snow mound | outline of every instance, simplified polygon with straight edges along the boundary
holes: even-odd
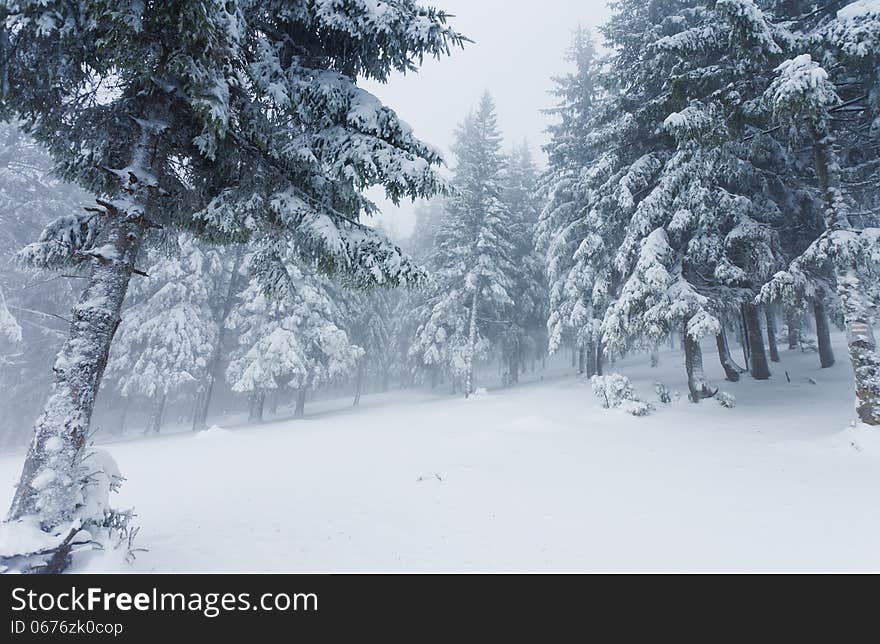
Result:
[[[45,551],[57,547],[67,535],[67,529],[57,534],[43,531],[40,527],[37,517],[30,516],[20,520],[0,523],[0,558],[9,558],[25,553]]]
[[[488,390],[485,388],[477,388],[470,397],[476,399],[480,399],[488,397]]]
[[[219,426],[215,425],[206,430],[198,432],[195,434],[194,438],[200,440],[214,440],[227,437],[233,433],[230,431],[222,428]]]
[[[858,453],[880,459],[880,433],[877,429],[862,423],[853,423],[841,432],[834,435],[831,441],[834,448],[842,448],[848,451],[853,450]]]

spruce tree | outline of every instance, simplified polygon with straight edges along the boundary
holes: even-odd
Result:
[[[215,278],[222,275],[222,257],[219,251],[198,243],[189,236],[180,236],[168,247],[153,248],[144,256],[150,277],[135,284],[130,293],[131,305],[124,310],[107,369],[107,378],[114,381],[121,395],[126,398],[141,396],[151,400],[151,411],[147,430],[156,433],[160,430],[166,405],[174,399],[192,399],[207,375],[208,357],[213,354],[219,341],[219,330],[214,322],[213,302],[219,300],[222,286]]]
[[[509,155],[505,180],[504,199],[510,211],[510,233],[513,244],[513,267],[515,272],[509,276],[511,283],[510,297],[513,303],[504,313],[504,318],[500,324],[502,351],[507,364],[507,377],[509,384],[517,384],[526,356],[531,356],[533,360],[544,350],[546,331],[546,290],[543,267],[536,246],[536,227],[540,208],[538,186],[538,173],[528,144],[524,143],[512,150]]]
[[[427,319],[418,330],[414,350],[425,364],[448,364],[455,376],[461,378],[465,397],[474,393],[474,363],[490,342],[493,321],[503,318],[504,310],[511,305],[512,276],[517,272],[513,264],[514,248],[511,213],[503,198],[503,176],[505,165],[493,99],[486,93],[476,109],[457,129],[453,148],[457,161],[453,182],[454,192],[447,201],[447,209],[436,233],[436,248],[431,264],[436,283],[432,298],[426,310]]]
[[[341,297],[327,278],[321,275],[312,267],[290,261],[274,267],[274,279],[268,283],[256,277],[241,295],[239,305],[229,317],[229,327],[238,332],[239,347],[227,369],[227,379],[233,390],[251,396],[251,421],[262,421],[266,395],[283,387],[290,387],[298,392],[296,415],[302,417],[307,392],[338,379],[350,378],[363,354],[363,349],[352,343],[344,328],[344,311],[340,305]]]
[[[580,28],[576,33],[567,59],[576,67],[570,74],[556,79],[559,104],[549,111],[560,119],[549,130],[551,141],[545,148],[551,164],[541,182],[546,201],[537,227],[537,245],[544,258],[549,294],[548,345],[552,353],[569,341],[589,366],[584,369],[591,375],[600,367],[601,322],[618,280],[611,264],[611,253],[622,238],[622,226],[634,208],[635,198],[652,180],[660,162],[640,140],[648,138],[637,131],[633,120],[617,101],[619,93],[614,89],[612,79],[604,73],[591,34]]]

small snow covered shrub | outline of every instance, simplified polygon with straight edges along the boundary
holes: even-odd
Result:
[[[600,403],[603,408],[615,408],[620,406],[621,401],[635,399],[635,393],[631,383],[628,378],[620,374],[614,373],[604,376],[593,375],[591,379],[592,390],[594,395]]]
[[[720,391],[716,394],[715,398],[719,404],[723,407],[730,409],[734,408],[736,400],[734,396],[725,392]]]
[[[476,399],[486,398],[488,395],[488,390],[485,388],[477,388],[470,397]]]
[[[591,377],[592,392],[604,409],[621,408],[628,413],[637,416],[646,416],[654,410],[653,406],[637,398],[633,386],[628,378],[618,373],[614,373],[604,376],[595,376]]]
[[[133,556],[132,542],[137,532],[130,524],[133,515],[131,511],[119,511],[111,508],[109,494],[118,490],[123,480],[114,459],[105,450],[90,450],[84,457],[78,468],[82,478],[81,495],[71,519],[48,532],[43,530],[34,515],[0,524],[0,573],[14,572],[29,573],[56,573],[67,569],[74,555],[91,551],[119,551],[127,561]]]
[[[651,404],[647,402],[639,400],[625,400],[620,403],[620,408],[631,415],[639,417],[643,417],[648,415],[655,411],[655,407]]]

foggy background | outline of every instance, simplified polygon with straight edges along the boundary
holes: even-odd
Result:
[[[550,94],[553,84],[552,78],[568,71],[564,60],[575,29],[579,24],[594,31],[611,16],[606,0],[545,0],[536,4],[512,3],[508,0],[445,0],[436,4],[455,16],[449,22],[474,42],[441,61],[427,59],[418,73],[394,76],[389,83],[361,82],[362,86],[372,92],[413,127],[418,137],[443,151],[449,166],[455,165],[449,147],[455,127],[477,103],[482,93],[488,90],[496,101],[499,125],[505,137],[505,148],[528,139],[539,163],[543,165],[544,157],[540,150],[546,139],[544,131],[552,118],[541,111],[555,105],[556,98]],[[384,199],[381,189],[371,195],[383,211],[376,220],[400,237],[408,237],[414,226],[414,204],[402,201],[399,208]]]

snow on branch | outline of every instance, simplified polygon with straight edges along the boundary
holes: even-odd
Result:
[[[101,219],[96,213],[84,212],[78,214],[65,216],[55,220],[45,227],[37,241],[30,244],[17,253],[16,259],[24,266],[40,269],[56,269],[76,265],[78,254],[90,251],[95,243],[102,229]]]

